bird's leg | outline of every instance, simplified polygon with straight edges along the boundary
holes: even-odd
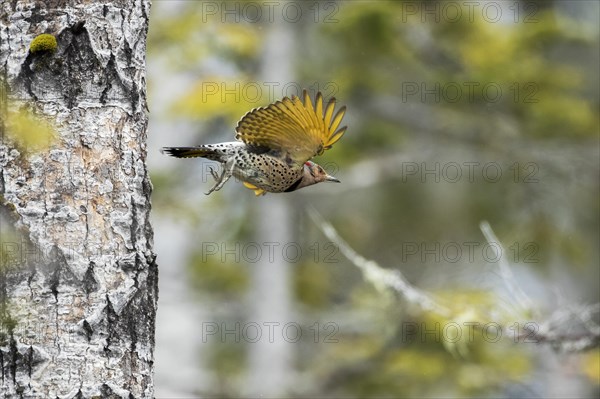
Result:
[[[233,169],[235,165],[235,161],[232,159],[226,162],[223,168],[223,173],[219,177],[215,171],[211,167],[210,169],[212,176],[216,179],[216,184],[205,194],[208,195],[215,191],[220,190],[224,185],[231,177],[233,174]]]

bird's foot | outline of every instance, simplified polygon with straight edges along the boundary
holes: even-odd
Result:
[[[215,185],[207,192],[206,191],[205,195],[209,195],[213,192],[215,191],[219,191],[223,186],[229,178],[230,177],[225,178],[222,175],[220,178],[217,176]]]
[[[224,182],[218,181],[216,183],[209,191],[204,194],[206,195],[210,195],[212,192],[220,190],[223,186],[227,179],[226,178]]]
[[[212,176],[217,183],[219,180],[220,179],[218,174],[217,174],[212,166],[209,166],[209,170]]]
[[[208,195],[215,191],[219,191],[224,185],[231,177],[233,174],[232,172],[233,168],[225,168],[220,176],[216,173],[212,167],[209,167],[210,172],[214,179],[215,179],[216,183],[205,195]]]

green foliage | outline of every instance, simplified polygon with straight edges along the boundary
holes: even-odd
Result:
[[[198,4],[188,3],[182,6],[182,11],[174,15],[162,15],[154,20],[149,32],[148,43],[150,53],[155,56],[159,56],[168,61],[171,66],[177,69],[187,69],[191,65],[196,65],[210,57],[216,56],[242,63],[250,62],[260,49],[261,37],[261,31],[251,24],[245,23],[222,23],[219,18],[209,18]],[[155,54],[158,49],[161,54]]]
[[[550,62],[548,48],[563,45],[591,46],[595,45],[575,33],[565,36],[564,31],[558,28],[555,14],[549,11],[538,14],[536,23],[518,24],[489,23],[476,13],[473,22],[464,17],[457,23],[443,19],[439,24],[423,24],[420,14],[407,17],[401,2],[348,3],[341,10],[340,23],[328,25],[324,30],[326,43],[336,49],[320,59],[320,64],[327,68],[331,80],[339,82],[344,94],[354,93],[362,98],[367,91],[373,99],[376,94],[398,96],[406,89],[405,83],[422,83],[432,91],[437,83],[443,88],[450,84],[475,83],[479,88],[469,95],[467,86],[462,86],[463,92],[455,101],[429,101],[438,107],[451,107],[470,113],[463,115],[465,119],[476,117],[478,113],[472,113],[474,106],[493,106],[504,114],[517,116],[522,134],[538,137],[573,136],[577,138],[595,137],[597,127],[596,105],[584,96],[582,84],[584,77],[582,67],[565,62]],[[488,83],[503,91],[498,104],[485,100],[486,91],[480,90]],[[434,37],[425,43],[410,41],[409,37],[429,28]],[[478,124],[490,124],[490,118],[484,118]],[[462,15],[468,15],[467,5],[463,4]],[[330,67],[339,64],[339,69]]]
[[[21,107],[20,109],[1,112],[0,119],[5,121],[6,131],[6,138],[15,143],[19,149],[27,153],[39,152],[47,149],[55,139],[56,135],[54,126],[48,121],[38,116],[27,107]]]
[[[253,92],[248,95],[244,95],[236,94],[236,87],[239,92],[241,87],[248,87],[252,80],[242,77],[234,80],[221,76],[207,76],[202,82],[198,82],[192,89],[192,90],[173,103],[170,114],[177,117],[181,117],[192,120],[206,120],[210,118],[223,118],[227,125],[233,125],[249,110],[269,101],[266,96],[267,92],[259,88],[255,89],[249,88]]]
[[[303,304],[315,309],[321,309],[329,305],[331,286],[331,278],[329,270],[314,262],[305,262],[298,265],[294,274],[294,287],[298,301]]]
[[[600,348],[595,349],[587,354],[583,360],[583,365],[586,376],[597,386],[600,386]]]
[[[57,48],[57,41],[54,35],[48,34],[41,34],[33,39],[30,45],[30,53],[45,52],[54,52]]]
[[[218,249],[219,256],[208,256],[206,253],[206,247],[201,247],[199,252],[193,254],[190,262],[191,274],[194,278],[195,285],[200,288],[202,292],[215,296],[226,297],[238,297],[244,293],[249,281],[249,276],[247,270],[238,262],[233,262],[233,256],[222,258],[224,251]],[[227,243],[228,248],[235,248],[235,243]]]
[[[229,394],[233,394],[231,380],[243,374],[245,364],[246,352],[244,346],[239,343],[229,343],[221,345],[212,346],[209,355],[208,362],[218,381],[222,388],[226,390]]]
[[[498,299],[486,291],[452,291],[435,293],[441,302],[451,307],[455,316],[448,320],[427,312],[416,318],[398,310],[397,301],[390,298],[383,300],[380,293],[363,286],[355,297],[351,308],[354,320],[360,320],[357,324],[345,329],[356,332],[338,335],[339,342],[324,346],[317,357],[316,364],[321,365],[318,371],[324,381],[325,392],[329,395],[348,397],[411,397],[436,396],[444,392],[458,392],[462,395],[481,396],[510,382],[517,383],[525,381],[533,366],[528,353],[510,342],[507,336],[497,341],[494,332],[488,335],[480,328],[474,328],[471,335],[462,323],[478,323],[484,327],[489,321],[489,311],[494,308]],[[480,310],[464,312],[478,306]],[[457,330],[461,335],[457,341]],[[325,367],[332,364],[336,367]]]

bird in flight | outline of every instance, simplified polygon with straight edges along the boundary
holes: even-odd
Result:
[[[335,177],[328,175],[321,166],[311,161],[314,156],[320,155],[340,139],[345,132],[347,126],[338,129],[347,107],[342,107],[334,114],[335,98],[330,99],[324,108],[322,93],[317,92],[314,105],[306,90],[303,90],[303,101],[296,96],[286,97],[267,106],[253,109],[244,115],[237,125],[235,141],[189,147],[163,147],[161,152],[179,158],[201,157],[220,162],[223,170],[219,176],[211,167],[211,173],[216,182],[206,195],[219,190],[233,176],[242,181],[247,188],[252,189],[257,196],[271,193],[289,192],[321,182],[340,182]]]

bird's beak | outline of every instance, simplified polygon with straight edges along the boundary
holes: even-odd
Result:
[[[332,176],[328,175],[326,175],[326,180],[324,181],[328,182],[332,182],[341,183],[338,179]]]

